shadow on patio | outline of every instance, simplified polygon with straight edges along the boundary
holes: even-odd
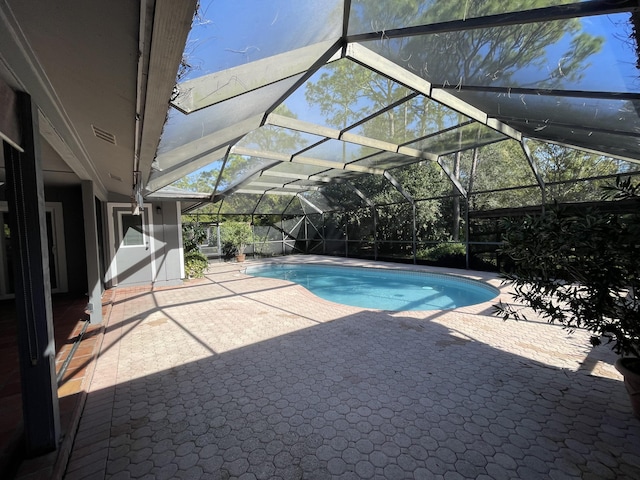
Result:
[[[220,265],[201,283],[184,288],[137,293],[116,300],[100,358],[66,476],[67,480],[105,475],[206,478],[421,478],[456,472],[463,477],[632,478],[640,477],[640,424],[632,418],[623,385],[619,380],[590,375],[579,367],[588,355],[577,345],[582,338],[567,341],[566,334],[547,324],[504,323],[499,319],[455,312],[397,314],[338,306],[318,299],[301,288],[278,281],[243,277],[233,265]],[[549,363],[519,354],[533,345],[533,355],[551,359]]]

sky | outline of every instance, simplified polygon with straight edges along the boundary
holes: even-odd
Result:
[[[287,50],[339,37],[342,28],[340,14],[342,7],[342,0],[324,0],[320,10],[316,0],[225,0],[201,0],[201,10],[187,44],[185,57],[191,67],[183,79],[189,79],[281,53]],[[601,51],[591,57],[579,83],[563,87],[578,90],[625,92],[640,92],[635,45],[629,38],[629,13],[624,13],[605,17],[587,17],[580,19],[584,31],[592,35],[604,37],[605,41]],[[326,124],[319,109],[307,105],[302,89],[290,97],[288,104],[292,110],[303,113],[306,121],[322,124]],[[546,51],[547,69],[555,69],[562,61],[570,43],[567,37],[556,45],[548,47]],[[516,82],[531,84],[531,78],[542,74],[537,71],[524,69],[514,76]],[[172,115],[172,122],[179,121],[178,116]]]

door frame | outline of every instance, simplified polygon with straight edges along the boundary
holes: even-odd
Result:
[[[66,293],[68,290],[68,283],[65,240],[64,223],[63,206],[61,202],[45,202],[45,218],[47,213],[51,214],[53,234],[54,235],[52,252],[55,269],[57,289],[52,288],[50,293]],[[5,262],[4,247],[0,253],[0,276],[4,276],[5,272]],[[0,289],[0,299],[8,299],[16,297],[13,293],[7,293],[4,289]],[[8,203],[5,201],[0,201],[0,211],[4,214],[8,214]],[[3,286],[8,285],[8,279],[4,278]],[[43,226],[46,232],[46,225]],[[8,272],[9,276],[13,273]]]

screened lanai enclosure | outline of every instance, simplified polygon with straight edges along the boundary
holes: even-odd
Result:
[[[202,1],[195,17],[157,155],[146,188],[145,196],[180,199],[185,221],[211,225],[210,245],[218,241],[216,225],[230,219],[252,222],[255,242],[249,253],[268,255],[305,252],[418,262],[450,253],[461,255],[467,267],[499,268],[499,217],[541,212],[546,204],[600,202],[603,185],[640,173],[640,82],[638,54],[638,1],[470,0],[270,0]]]

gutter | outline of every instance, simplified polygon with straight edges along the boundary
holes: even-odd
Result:
[[[144,107],[146,103],[148,73],[152,25],[148,25],[149,19],[153,19],[153,12],[155,9],[155,0],[143,0],[140,4],[140,15],[138,45],[138,54],[136,88],[135,124],[134,143],[133,169],[132,174],[132,194],[134,207],[137,206],[141,208],[143,199],[141,194],[143,181],[140,170],[140,155],[142,139],[142,131],[144,116]]]

